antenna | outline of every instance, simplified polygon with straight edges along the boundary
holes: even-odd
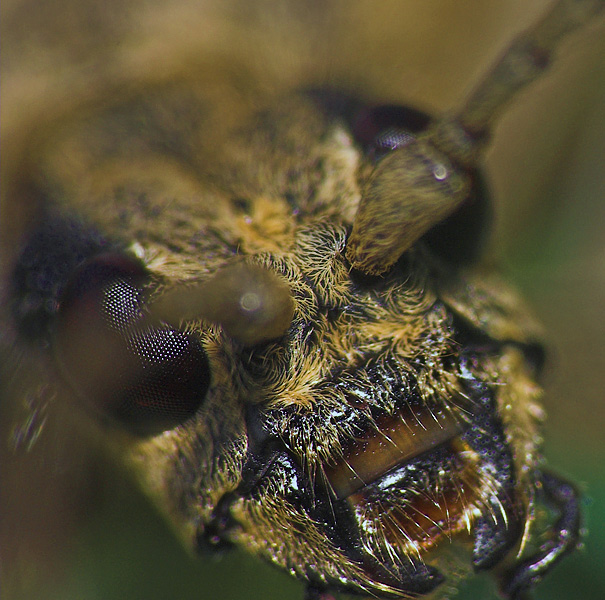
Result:
[[[508,103],[526,86],[541,76],[548,66],[552,55],[566,35],[593,19],[605,8],[604,0],[558,0],[541,20],[513,41],[475,89],[459,111],[436,120],[426,132],[410,143],[393,151],[378,163],[366,184],[347,244],[346,255],[353,268],[375,275],[383,273],[427,231],[453,213],[469,195],[472,183],[469,171],[481,163],[493,125]]]

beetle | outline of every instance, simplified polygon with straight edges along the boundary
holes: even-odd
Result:
[[[53,153],[43,154],[28,184],[30,193],[47,197],[48,215],[30,237],[11,274],[10,313],[21,341],[47,344],[56,376],[112,437],[187,540],[194,548],[243,546],[308,580],[308,597],[322,597],[334,590],[390,597],[428,594],[439,587],[452,562],[438,554],[452,537],[468,550],[470,563],[478,570],[500,566],[503,592],[516,598],[577,542],[577,498],[571,485],[538,467],[537,430],[540,413],[536,381],[542,359],[538,334],[515,295],[490,274],[466,272],[479,251],[486,210],[482,179],[474,167],[495,108],[476,96],[459,115],[435,120],[407,106],[366,109],[345,95],[316,90],[251,111],[248,127],[218,132],[222,144],[207,148],[201,133],[214,126],[198,107],[208,104],[207,91],[177,80],[157,84],[78,117],[52,139]],[[528,544],[540,502],[552,505],[560,513],[545,548],[516,562],[513,555]],[[495,77],[479,93],[500,93],[501,76]],[[507,83],[495,106],[512,94],[514,83]],[[526,63],[538,67],[549,44]],[[428,176],[409,163],[429,166]],[[126,177],[120,161],[131,161]]]

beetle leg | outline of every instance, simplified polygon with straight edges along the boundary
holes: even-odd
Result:
[[[476,412],[472,426],[463,436],[464,441],[480,456],[483,470],[492,481],[490,495],[486,500],[486,506],[489,510],[484,512],[477,520],[474,527],[474,544],[472,556],[473,566],[476,571],[490,569],[500,562],[517,541],[521,532],[521,528],[515,501],[515,475],[512,455],[509,448],[500,421],[494,418],[493,395],[484,384],[471,376],[467,380],[467,385],[476,405]]]
[[[473,565],[475,570],[482,570],[491,569],[501,560],[517,541],[520,529],[516,514],[511,521],[510,515],[515,510],[510,505],[510,501],[505,505],[500,497],[497,498],[491,498],[489,503],[492,507],[493,513],[489,515],[480,517],[475,524],[474,534]],[[508,517],[506,521],[503,515],[504,511]],[[502,510],[498,505],[503,505]]]
[[[538,583],[547,572],[567,554],[576,549],[580,536],[580,499],[577,490],[567,481],[549,472],[541,472],[539,478],[538,483],[541,487],[545,502],[559,511],[559,517],[552,530],[555,536],[541,546],[540,551],[519,564],[505,575],[501,584],[501,590],[506,597],[512,600],[521,600],[528,589]]]

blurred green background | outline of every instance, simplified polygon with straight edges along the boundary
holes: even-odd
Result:
[[[583,550],[564,561],[536,591],[537,600],[605,599],[605,488],[604,401],[605,376],[605,80],[605,25],[602,20],[566,42],[551,73],[518,99],[498,125],[486,166],[493,183],[497,213],[492,250],[510,279],[521,289],[547,331],[551,362],[545,379],[547,412],[544,452],[550,466],[579,484],[583,492],[588,533]],[[51,415],[44,434],[31,451],[18,456],[9,455],[3,445],[2,465],[10,474],[2,479],[2,599],[84,600],[237,599],[289,600],[302,598],[301,584],[238,551],[218,559],[188,557],[161,519],[120,468],[94,447],[67,438],[78,426],[60,424]],[[548,2],[466,3],[440,1],[421,8],[412,2],[367,2],[335,3],[331,21],[316,26],[338,32],[317,51],[324,55],[293,60],[293,69],[309,74],[308,60],[326,64],[324,77],[356,86],[378,101],[408,102],[437,111],[453,108],[514,32],[531,23]],[[496,597],[488,580],[480,580],[460,589],[459,599]],[[305,47],[284,34],[278,39],[294,57]],[[302,11],[285,13],[274,19],[301,19],[307,28],[314,19]],[[270,9],[274,4],[262,1],[257,7]],[[4,422],[3,434],[12,427]]]

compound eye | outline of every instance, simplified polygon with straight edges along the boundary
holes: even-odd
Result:
[[[140,262],[121,254],[99,254],[77,270],[63,294],[58,311],[56,338],[56,356],[65,377],[81,399],[97,413],[124,426],[136,435],[154,435],[182,423],[194,415],[204,399],[210,383],[210,371],[207,356],[199,340],[190,333],[146,319],[143,302],[152,282],[148,273]]]
[[[372,157],[379,159],[391,151],[406,145],[415,139],[417,135],[427,129],[431,121],[428,115],[414,108],[395,105],[383,105],[362,110],[358,115],[353,126],[353,133],[357,142],[362,145]]]

